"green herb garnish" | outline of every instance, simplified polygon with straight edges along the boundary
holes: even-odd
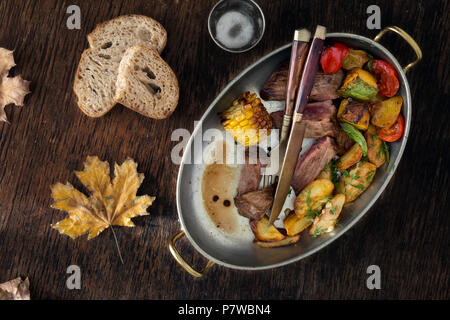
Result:
[[[318,216],[320,215],[320,211],[309,209],[306,212],[306,216],[312,219],[313,219]]]
[[[385,170],[387,170],[390,160],[390,155],[388,146],[386,142],[384,141],[382,141],[382,151],[384,152],[386,159]]]
[[[362,185],[355,185],[351,183],[348,184],[360,190],[364,190],[366,188]]]
[[[347,123],[340,123],[341,126],[345,133],[352,139],[361,146],[362,152],[363,150],[363,155],[366,156],[367,154],[367,143],[364,137],[360,131],[352,125]]]
[[[312,236],[314,238],[315,238],[324,232],[324,230],[322,228],[318,227],[316,227]]]

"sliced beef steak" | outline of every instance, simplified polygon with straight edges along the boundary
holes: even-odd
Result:
[[[259,220],[262,218],[272,205],[274,198],[274,193],[275,189],[274,185],[258,190],[249,192],[236,197],[234,199],[235,206],[237,207],[239,214],[250,219]]]
[[[254,161],[250,161],[250,157],[247,151],[245,157],[246,164],[242,165],[238,187],[237,194],[238,196],[247,193],[251,191],[257,190],[261,180],[261,171],[262,165],[259,158]],[[260,148],[257,152],[264,152]]]
[[[286,96],[286,88],[288,80],[289,62],[285,62],[280,65],[278,69],[272,73],[267,81],[265,82],[260,91],[261,98],[267,101],[274,100],[284,100]]]
[[[309,99],[315,101],[333,100],[339,97],[336,91],[340,86],[344,77],[344,72],[340,69],[336,74],[319,72],[315,76],[314,84]],[[270,75],[269,79],[265,82],[260,91],[260,95],[265,101],[276,100],[285,100],[286,94],[286,88],[288,79],[289,63],[287,62],[281,64],[279,68]]]
[[[330,160],[336,155],[336,149],[332,138],[328,137],[323,137],[315,142],[300,158],[296,166],[291,184],[297,194],[308,184],[313,181]]]
[[[336,113],[336,109],[331,100],[327,100],[322,102],[309,103],[305,108],[303,115],[303,120],[306,123],[305,138],[320,138],[326,136],[330,136],[335,137],[337,129],[336,131],[335,125],[333,121]]]
[[[340,86],[344,78],[344,73],[341,68],[337,73],[328,73],[318,72],[315,77],[314,84],[309,97],[310,100],[317,101],[332,100],[338,98],[337,90]]]
[[[333,121],[336,113],[336,109],[331,100],[327,100],[322,102],[309,103],[305,108],[303,115],[303,119],[306,123],[305,138],[320,138],[326,136],[330,136],[335,137],[337,130]],[[283,116],[284,111],[278,111],[271,113],[272,121],[273,119],[274,128],[281,129]]]

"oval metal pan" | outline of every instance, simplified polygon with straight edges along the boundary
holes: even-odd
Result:
[[[344,209],[341,215],[339,225],[334,232],[327,234],[315,239],[306,234],[302,235],[300,242],[292,246],[277,248],[260,248],[248,239],[226,239],[216,235],[214,230],[209,229],[204,219],[208,218],[202,210],[203,204],[198,190],[202,165],[189,164],[194,138],[209,128],[222,129],[217,113],[226,109],[239,94],[245,91],[258,92],[271,73],[278,68],[280,63],[289,59],[291,44],[285,45],[260,59],[246,69],[230,82],[211,104],[199,122],[203,125],[195,128],[185,150],[177,181],[177,207],[181,226],[194,248],[208,259],[216,263],[233,269],[256,270],[274,268],[298,261],[318,251],[337,239],[359,221],[368,211],[378,199],[390,181],[401,158],[407,142],[411,119],[411,99],[409,85],[401,66],[395,58],[386,48],[370,39],[358,35],[342,33],[332,33],[327,35],[327,39],[342,42],[350,46],[365,50],[374,56],[386,60],[392,64],[398,72],[401,84],[399,92],[404,101],[402,112],[406,120],[405,136],[399,141],[390,144],[391,160],[388,169],[379,168],[372,184],[354,203]],[[264,102],[266,106],[274,107],[282,108],[282,104],[278,102]],[[202,142],[203,147],[207,146],[209,142]],[[372,232],[380,232],[379,229]]]

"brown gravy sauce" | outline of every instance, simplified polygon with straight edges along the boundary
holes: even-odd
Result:
[[[227,233],[232,233],[236,230],[238,223],[233,199],[236,193],[236,179],[238,178],[239,170],[235,167],[224,164],[213,163],[208,165],[205,169],[202,180],[202,195],[205,209],[215,225]]]

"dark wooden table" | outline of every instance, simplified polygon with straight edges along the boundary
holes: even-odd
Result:
[[[0,283],[19,276],[30,278],[32,299],[373,299],[400,299],[449,298],[449,227],[450,217],[449,194],[450,137],[449,122],[449,41],[450,1],[359,1],[284,1],[258,0],[266,16],[266,31],[263,39],[253,50],[240,54],[230,54],[218,48],[209,37],[207,26],[208,13],[216,1],[181,0],[103,1],[19,1],[5,0],[0,2],[0,46],[15,50],[16,72],[32,82],[32,91],[22,108],[7,106],[6,111],[11,124],[0,123]],[[175,190],[178,167],[170,162],[170,152],[175,143],[170,141],[171,132],[178,128],[193,129],[194,124],[221,89],[242,70],[260,57],[289,42],[295,27],[313,27],[319,23],[327,26],[330,31],[355,33],[373,38],[379,31],[366,29],[367,6],[377,3],[381,9],[382,26],[395,25],[402,27],[416,39],[424,53],[423,61],[408,73],[413,100],[412,130],[401,164],[383,196],[363,220],[336,242],[305,260],[278,269],[256,272],[235,271],[216,265],[203,280],[195,280],[178,266],[168,251],[168,240],[180,230],[175,202]],[[162,55],[178,75],[181,91],[179,105],[172,117],[164,121],[148,119],[119,105],[99,120],[88,118],[77,108],[72,87],[75,70],[82,52],[88,45],[86,36],[98,23],[126,13],[144,14],[159,20],[168,31],[168,43]],[[146,177],[139,193],[156,195],[157,200],[149,210],[150,216],[135,219],[137,228],[115,228],[126,264],[121,264],[115,248],[113,234],[108,229],[90,242],[84,237],[74,241],[52,229],[50,225],[64,218],[65,213],[51,209],[50,186],[57,182],[70,182],[80,186],[73,172],[81,169],[87,155],[96,155],[112,163],[133,157]],[[383,44],[393,52],[404,65],[414,58],[410,49],[397,36],[386,36]],[[66,289],[67,267],[73,264],[80,266],[82,274],[82,290]],[[67,7],[74,4],[80,5],[82,16],[80,31],[66,28]],[[368,265],[379,265],[381,270],[381,290],[369,290],[366,286]],[[199,269],[206,260],[183,239],[179,249]]]

